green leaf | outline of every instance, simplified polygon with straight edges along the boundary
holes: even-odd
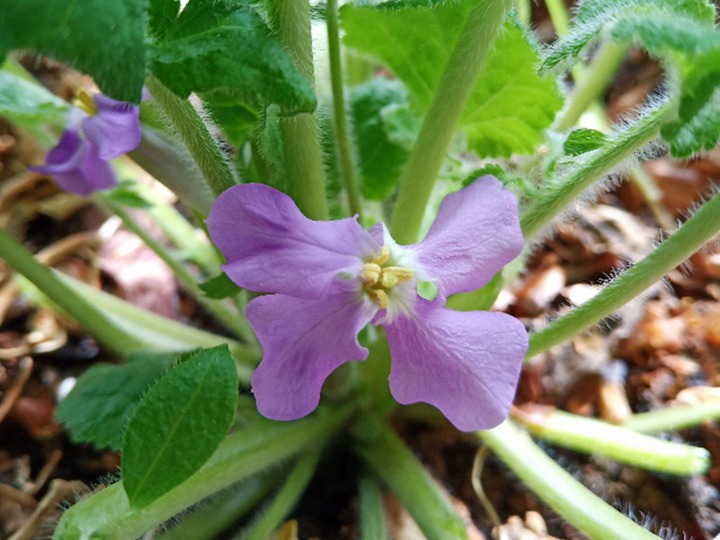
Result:
[[[404,105],[407,99],[407,91],[401,82],[384,79],[375,79],[363,85],[353,88],[349,96],[350,114],[356,140],[361,177],[360,188],[366,199],[383,200],[392,193],[399,179],[403,166],[409,155],[408,149],[397,141],[404,135],[399,134],[403,128],[397,115],[388,114],[389,109]],[[396,141],[391,140],[391,136],[396,136]]]
[[[40,86],[4,71],[0,71],[0,116],[25,124],[44,123],[51,121],[64,121],[71,108],[68,104]]]
[[[115,99],[139,103],[145,75],[146,55],[145,31],[146,23],[146,0],[126,0],[109,2],[105,0],[64,1],[26,0],[0,0],[0,60],[12,49],[30,49],[38,53],[48,55],[63,61],[83,72],[92,75],[104,93]]]
[[[317,103],[312,86],[298,71],[278,40],[273,36],[265,23],[252,6],[228,0],[192,0],[179,15],[172,27],[165,29],[163,37],[151,49],[152,72],[169,88],[180,97],[186,97],[192,92],[200,93],[221,90],[248,103],[277,103],[285,112],[312,111]]]
[[[661,130],[662,137],[670,143],[671,153],[676,157],[687,157],[696,152],[713,148],[720,137],[720,98],[717,91],[720,86],[720,33],[715,26],[715,5],[705,0],[626,0],[610,3],[600,0],[585,0],[578,8],[576,23],[567,36],[552,47],[544,62],[545,67],[550,68],[576,58],[596,36],[604,33],[617,42],[638,44],[667,65],[669,73],[678,74],[669,81],[676,111],[665,120]]]
[[[209,299],[223,299],[234,295],[241,290],[225,273],[222,273],[198,285],[199,287]]]
[[[506,157],[514,153],[531,153],[540,141],[542,132],[550,123],[563,103],[553,78],[539,76],[536,69],[539,58],[535,48],[520,27],[508,21],[478,77],[459,125],[467,134],[469,147],[482,157]],[[383,61],[408,88],[411,102],[421,114],[427,110],[444,69],[473,1],[463,0],[440,3],[396,2],[372,6],[345,5],[341,11],[346,44]]]
[[[257,128],[259,121],[259,116],[256,112],[240,101],[235,99],[225,99],[220,96],[213,96],[203,95],[203,101],[209,112],[214,122],[221,127],[228,140],[234,145],[239,148],[249,139]]]
[[[607,138],[603,133],[593,129],[585,128],[580,128],[569,133],[563,145],[564,153],[571,156],[577,156],[596,149],[602,146],[606,142]]]
[[[181,4],[179,0],[149,0],[148,12],[149,20],[149,30],[156,40],[160,40],[165,37],[172,27],[180,11]]]
[[[120,449],[126,424],[145,391],[165,372],[175,355],[142,353],[134,353],[127,364],[119,365],[100,364],[92,367],[81,376],[73,389],[57,408],[56,415],[58,419],[68,430],[73,441],[80,443],[91,443],[98,448]]]
[[[136,409],[129,423],[123,444],[122,467],[123,485],[132,506],[137,508],[146,506],[188,478],[204,464],[225,436],[233,420],[238,398],[238,381],[235,363],[226,345],[199,351],[168,371],[166,375],[153,385]]]
[[[613,2],[602,0],[585,0],[579,4],[575,21],[568,34],[551,47],[543,61],[543,69],[551,69],[557,66],[566,66],[575,60],[596,37],[604,32],[612,33],[615,26],[639,17],[652,26],[653,20],[663,17],[670,17],[679,23],[675,26],[681,34],[684,24],[689,20],[696,24],[713,25],[715,17],[715,10],[713,5],[705,0],[624,0]],[[669,36],[672,42],[679,41],[673,36]],[[628,40],[630,36],[626,35],[621,39]]]

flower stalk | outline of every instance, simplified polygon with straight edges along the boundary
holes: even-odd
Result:
[[[532,441],[528,435],[520,430],[508,420],[493,429],[477,433],[482,442],[491,448],[532,491],[575,527],[593,540],[623,540],[631,538],[638,540],[657,540],[656,536],[631,520],[595,495],[547,455]]]
[[[195,299],[229,330],[237,336],[242,338],[247,342],[252,342],[254,338],[252,332],[246,322],[243,315],[230,309],[221,301],[209,299],[200,288],[197,283],[195,276],[160,243],[153,238],[145,229],[138,224],[132,216],[124,207],[113,200],[111,196],[100,193],[97,198],[111,211],[121,219],[125,227],[140,238],[146,245],[162,259],[173,272],[178,280]]]
[[[707,449],[663,440],[639,433],[627,428],[557,410],[544,411],[540,410],[523,411],[519,409],[512,417],[523,424],[531,434],[556,445],[584,453],[602,455],[621,463],[663,473],[679,475],[699,475],[706,471],[710,462],[710,456]]]
[[[478,1],[471,11],[446,66],[401,178],[398,197],[393,210],[390,232],[400,244],[411,244],[417,240],[425,211],[434,185],[460,118],[478,75],[501,28],[512,2],[508,0]]]
[[[341,167],[343,180],[348,199],[348,203],[351,214],[362,215],[362,208],[359,195],[352,153],[352,145],[348,126],[343,86],[343,78],[337,0],[328,0],[326,10],[328,41],[328,51],[333,102],[333,114],[336,140]]]
[[[329,217],[326,193],[326,180],[320,144],[320,133],[315,113],[301,113],[279,120],[285,154],[286,175],[288,183],[288,191],[304,214],[311,219],[324,220]],[[301,73],[312,83],[314,79],[310,11],[309,0],[273,0],[270,5],[271,15],[271,24]]]
[[[146,344],[118,326],[99,309],[96,305],[77,293],[64,282],[60,277],[49,268],[37,261],[29,251],[6,231],[0,227],[0,252],[3,258],[12,268],[31,282],[51,300],[82,325],[106,347],[122,356],[128,356],[131,352],[146,349]]]
[[[281,525],[283,521],[296,505],[314,474],[321,458],[324,445],[320,444],[302,453],[288,474],[282,486],[269,505],[261,511],[261,515],[244,531],[243,540],[264,540],[272,537],[272,533]]]
[[[362,426],[356,426],[356,431],[361,430],[360,437],[352,446],[376,476],[394,492],[429,540],[445,540],[466,538],[466,530],[463,522],[454,509],[447,496],[412,453],[385,422],[372,418],[362,421]]]
[[[162,112],[185,145],[201,172],[208,186],[215,196],[237,183],[235,174],[231,168],[229,162],[210,133],[202,118],[188,101],[175,95],[156,78],[152,75],[148,75],[146,85]]]
[[[558,344],[571,338],[590,326],[600,321],[640,294],[674,268],[681,264],[715,235],[720,229],[720,192],[707,202],[671,236],[646,257],[615,279],[593,298],[531,335],[529,348],[526,359],[541,353]]]

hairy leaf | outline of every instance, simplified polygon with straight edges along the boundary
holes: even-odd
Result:
[[[132,507],[144,507],[189,477],[204,464],[225,436],[233,420],[238,398],[238,381],[235,363],[226,344],[215,348],[200,350],[183,362],[176,365],[154,384],[137,407],[127,429],[123,445],[122,466],[123,485]]]
[[[391,134],[388,129],[388,124],[383,113],[407,102],[407,90],[400,82],[383,79],[375,79],[365,84],[354,88],[349,97],[351,117],[357,145],[361,177],[360,188],[366,198],[381,200],[390,195],[398,182],[404,164],[409,154],[408,150],[396,141],[391,140]],[[396,126],[392,133],[397,134],[400,129]]]
[[[88,369],[79,379],[73,389],[57,408],[56,417],[65,425],[73,441],[80,443],[90,443],[99,448],[120,449],[126,425],[142,396],[153,383],[157,379],[165,372],[175,355],[141,353],[134,353],[128,363],[121,365],[99,364]]]
[[[600,147],[606,142],[607,138],[605,134],[594,129],[580,128],[571,132],[566,139],[563,145],[564,154],[572,156],[577,156],[596,149]]]
[[[273,36],[265,23],[252,6],[245,3],[228,0],[191,0],[169,29],[166,22],[160,22],[160,38],[151,49],[151,65],[153,73],[169,88],[181,97],[186,97],[192,92],[200,93],[221,90],[248,103],[276,103],[286,112],[309,111],[314,109],[316,101],[312,86],[300,73],[277,39]],[[159,20],[166,21],[160,13]]]
[[[536,68],[538,54],[521,29],[510,21],[498,38],[477,80],[460,122],[460,127],[466,131],[469,147],[481,156],[508,156],[514,153],[531,153],[540,140],[542,132],[549,124],[562,103],[554,79],[539,77]],[[440,3],[396,2],[372,6],[345,5],[341,12],[346,45],[381,59],[408,88],[412,104],[422,114],[427,110],[473,1],[464,0]]]
[[[145,29],[146,25],[146,0],[126,0],[109,2],[105,0],[66,1],[26,0],[0,0],[0,60],[12,49],[27,49],[62,60],[77,69],[93,76],[103,92],[114,99],[139,103],[145,75],[146,57]]]

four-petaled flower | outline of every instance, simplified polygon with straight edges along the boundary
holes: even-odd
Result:
[[[304,217],[290,197],[260,183],[236,186],[224,192],[213,206],[207,223],[212,239],[228,261],[222,269],[237,285],[254,291],[276,293],[252,299],[247,308],[247,317],[263,348],[265,356],[251,379],[259,411],[268,418],[290,421],[306,415],[318,406],[323,381],[343,362],[367,359],[368,351],[358,343],[357,335],[368,323],[384,326],[392,358],[389,390],[402,405],[424,401],[437,407],[457,428],[467,431],[493,427],[505,418],[511,405],[527,344],[527,334],[521,322],[504,313],[454,311],[444,307],[447,296],[479,289],[522,251],[523,243],[515,198],[495,177],[485,176],[443,200],[436,219],[422,242],[405,246],[395,243],[382,222],[366,231],[355,218],[317,222]],[[432,281],[439,293],[432,302],[417,293],[417,281]]]
[[[62,189],[85,197],[95,191],[114,187],[117,183],[116,173],[110,164],[110,160],[135,149],[140,144],[141,134],[138,106],[115,100],[99,94],[91,98],[88,94],[79,94],[81,108],[74,108],[69,115],[65,130],[58,144],[47,154],[45,166],[31,167],[34,171],[54,177]]]

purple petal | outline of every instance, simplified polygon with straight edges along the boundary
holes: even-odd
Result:
[[[106,96],[96,95],[94,99],[98,109],[97,115],[86,117],[82,122],[82,130],[89,140],[97,146],[99,158],[108,160],[124,154],[137,148],[141,139],[141,131],[139,119],[139,107],[132,104],[114,100]]]
[[[357,222],[356,217],[333,221],[313,221],[303,215],[290,197],[268,186],[257,184],[245,184],[231,188],[222,193],[212,208],[207,223],[211,237],[228,262],[223,268],[227,275],[240,286],[256,291],[274,292],[307,298],[322,296],[339,273],[357,275],[361,271],[364,260],[380,249],[374,239]]]
[[[357,334],[370,320],[377,309],[362,297],[357,287],[350,282],[334,285],[332,292],[321,300],[309,300],[278,294],[259,297],[250,302],[247,309],[248,319],[263,348],[265,357],[251,378],[259,412],[269,418],[277,420],[293,420],[307,415],[318,406],[322,386],[326,378],[340,365],[352,360],[364,360],[368,354],[368,350],[358,344]]]
[[[418,298],[415,317],[401,316],[385,327],[392,358],[390,389],[396,400],[403,404],[426,402],[436,406],[459,430],[470,431],[495,427],[506,417],[513,400],[523,360],[528,344],[527,334],[522,324],[516,319],[504,313],[476,312],[459,312],[439,307],[435,304]]]
[[[425,239],[419,244],[408,247],[414,251],[417,263],[425,273],[428,280],[433,281],[443,296],[471,291],[481,288],[501,269],[520,254],[524,245],[515,197],[493,176],[483,176],[464,189],[446,196],[440,206],[438,214]]]
[[[114,186],[117,182],[115,172],[107,161],[101,160],[92,144],[82,139],[77,132],[71,129],[67,129],[56,147],[48,153],[45,165],[31,168],[35,172],[52,176],[63,190],[83,196],[86,196],[97,190],[107,189]]]

